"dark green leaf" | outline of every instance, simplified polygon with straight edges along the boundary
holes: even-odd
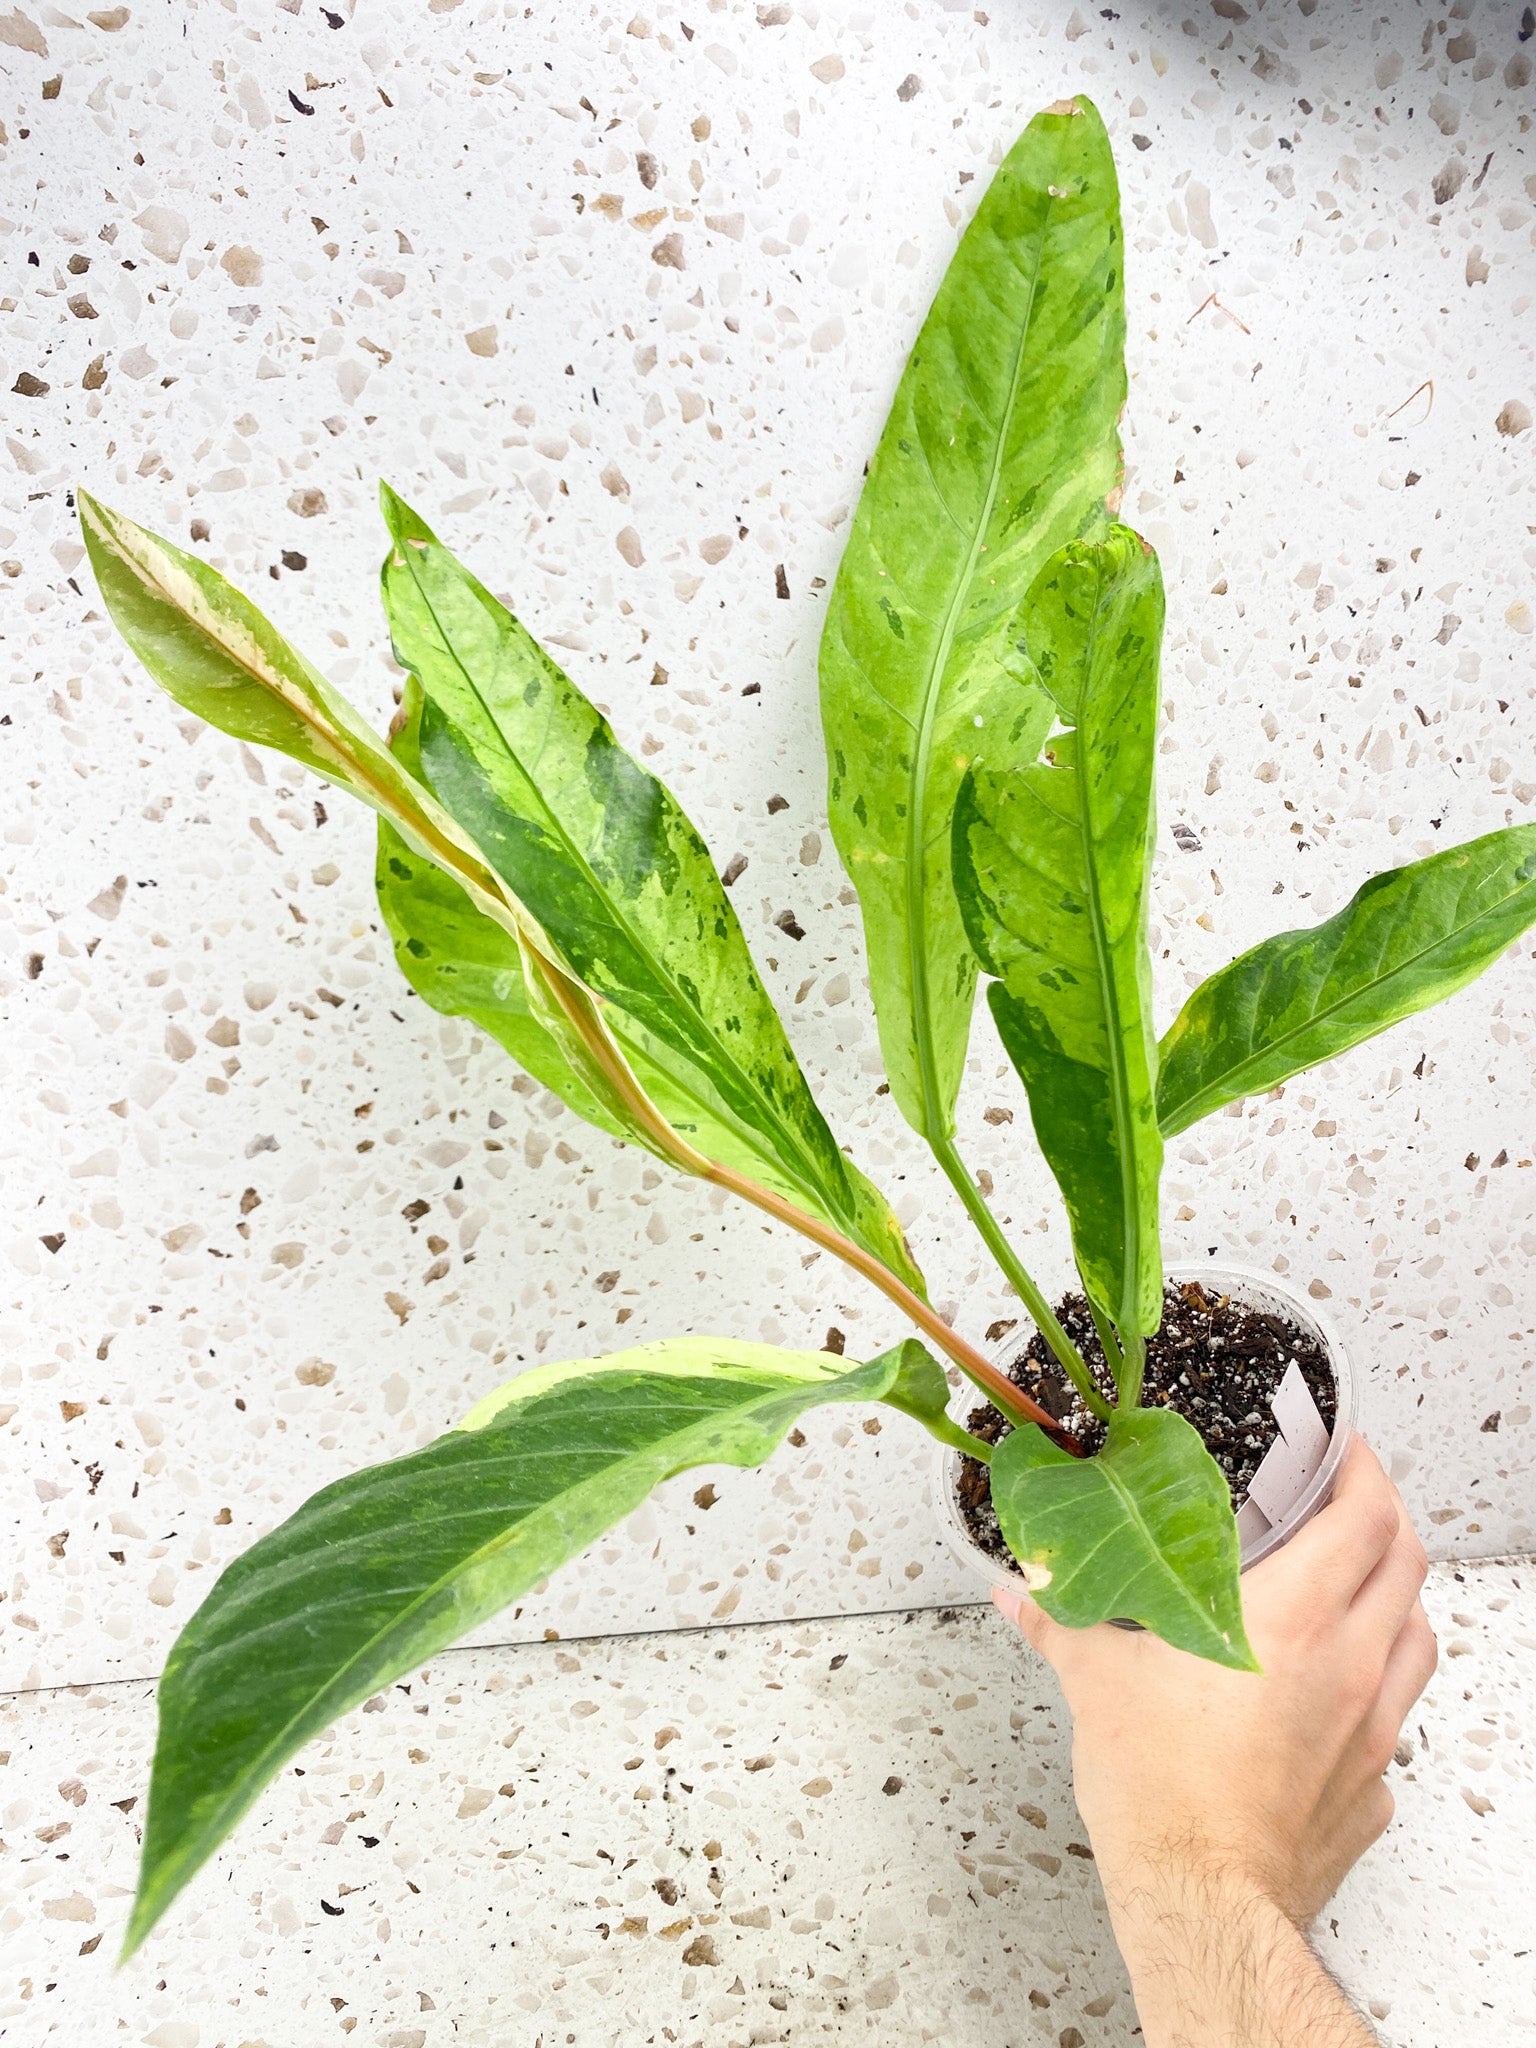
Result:
[[[653,1100],[696,1149],[750,1174],[854,1238],[913,1286],[922,1287],[888,1204],[846,1163],[805,1081],[706,847],[667,789],[620,748],[609,725],[503,605],[445,550],[387,487],[382,500],[393,539],[382,580],[397,658],[418,678],[426,699],[419,740],[426,778],[587,986],[606,1004],[606,1021]]]
[[[1162,1042],[1157,1102],[1161,1127],[1170,1136],[1228,1103],[1269,1089],[1458,991],[1486,968],[1536,920],[1536,824],[1497,832],[1370,879],[1337,915],[1316,927],[1277,934],[1238,958],[1195,989]]]
[[[637,1507],[660,1481],[698,1464],[755,1465],[767,1457],[799,1416],[820,1403],[880,1400],[908,1370],[902,1346],[865,1365],[726,1339],[688,1338],[529,1371],[480,1403],[458,1429],[409,1456],[351,1475],[325,1488],[224,1571],[173,1647],[159,1689],[159,1729],[139,1885],[124,1950],[130,1953],[290,1756],[337,1717],[513,1601]]]
[[[1069,1208],[1077,1261],[1088,1291],[1124,1334],[1155,1331],[1162,1311],[1157,1191],[1163,1150],[1154,1112],[1155,1061],[1146,934],[1163,598],[1156,557],[1131,530],[1116,526],[1104,543],[1071,542],[1043,569],[1023,608],[1024,640],[1066,730],[1046,741],[1045,759],[1002,772],[980,765],[969,772],[955,813],[955,883],[969,938],[986,970],[999,978],[987,992],[1002,1040],[1025,1082],[1035,1131]]]
[[[992,1498],[1005,1539],[1022,1566],[1033,1597],[1046,1612],[1067,1626],[1081,1627],[1116,1618],[1136,1621],[1177,1647],[1241,1671],[1258,1669],[1244,1632],[1239,1575],[1240,1546],[1227,1483],[1190,1424],[1169,1409],[1117,1409],[1109,1422],[1106,1447],[1091,1459],[1077,1459],[1058,1449],[1033,1423],[1016,1428],[995,1450],[990,1467]]]
[[[418,994],[437,1011],[467,1018],[510,1053],[517,1064],[568,1104],[578,1114],[617,1138],[640,1138],[630,1121],[598,1094],[568,1058],[559,1038],[547,1027],[530,995],[520,946],[503,926],[479,912],[459,884],[436,864],[423,858],[381,816],[375,872],[377,897],[403,974]],[[411,679],[390,749],[410,774],[420,772],[416,736],[420,713],[420,688]]]
[[[954,898],[949,830],[959,780],[976,757],[998,768],[1035,755],[1050,713],[1039,691],[1020,692],[1011,616],[1043,563],[1068,538],[1102,532],[1121,471],[1117,421],[1125,396],[1122,243],[1114,162],[1098,111],[1084,100],[1037,115],[997,172],[951,262],[905,370],[863,491],[831,599],[820,654],[832,832],[860,897],[881,1042],[892,1093],[909,1123],[936,1143],[950,1135],[972,1012],[976,972]]]

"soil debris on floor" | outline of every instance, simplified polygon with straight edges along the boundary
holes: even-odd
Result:
[[[1211,1292],[1193,1281],[1167,1285],[1161,1327],[1148,1341],[1142,1405],[1172,1407],[1196,1428],[1227,1480],[1236,1510],[1278,1432],[1270,1404],[1288,1367],[1295,1362],[1312,1393],[1325,1427],[1332,1432],[1336,1411],[1336,1385],[1323,1348],[1313,1336],[1283,1316]],[[1103,1445],[1105,1426],[1087,1409],[1037,1331],[1006,1367],[1007,1375],[1091,1453]],[[963,1458],[957,1488],[959,1509],[968,1533],[979,1550],[1016,1570],[992,1507],[988,1466],[979,1460]],[[1057,1316],[1107,1395],[1114,1387],[1085,1296],[1074,1293],[1057,1305]],[[1013,1427],[990,1402],[972,1409],[965,1424],[970,1433],[994,1445]]]

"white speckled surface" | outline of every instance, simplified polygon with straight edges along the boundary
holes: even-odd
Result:
[[[310,1748],[125,1972],[111,1973],[132,1880],[138,1812],[154,1719],[146,1686],[89,1687],[5,1703],[0,1919],[8,1962],[0,1994],[0,2038],[22,2047],[142,2042],[154,2048],[312,2048],[344,2040],[390,2048],[739,2044],[810,2040],[944,2043],[944,2048],[1128,2048],[1140,2035],[1070,1791],[1065,1715],[1051,1675],[987,1609],[451,1653]],[[1392,1771],[1399,1819],[1318,1922],[1318,1948],[1393,2048],[1508,2047],[1536,2028],[1536,1970],[1521,1909],[1536,1838],[1536,1591],[1529,1569],[1488,1564],[1436,1570],[1428,1594],[1443,1662],[1407,1733],[1413,1756]]]
[[[862,1285],[578,1126],[477,1038],[408,998],[376,928],[368,820],[303,777],[194,726],[150,688],[100,617],[65,494],[76,478],[227,568],[381,720],[392,692],[374,595],[373,478],[386,471],[523,612],[691,807],[721,860],[749,857],[735,897],[836,1128],[895,1198],[940,1301],[980,1335],[1010,1306],[879,1082],[856,917],[825,830],[813,677],[820,608],[863,463],[922,308],[991,165],[1035,107],[1079,88],[1102,104],[1122,160],[1132,309],[1127,512],[1163,550],[1171,595],[1157,936],[1162,1003],[1265,930],[1332,911],[1368,871],[1532,813],[1532,217],[1529,56],[1511,8],[1267,7],[1191,14],[1024,5],[580,7],[286,1],[272,12],[205,4],[68,14],[30,4],[1,21],[5,636],[6,1232],[0,1363],[13,1558],[0,1673],[15,1685],[151,1673],[214,1569],[329,1476],[422,1442],[516,1365],[691,1328],[875,1350],[896,1332]],[[1369,1372],[1367,1419],[1441,1554],[1517,1550],[1533,1542],[1531,944],[1448,1007],[1170,1148],[1168,1250],[1271,1266],[1325,1296]],[[932,1539],[925,1445],[893,1423],[873,1445],[844,1417],[760,1475],[731,1475],[706,1523],[681,1485],[497,1630],[582,1632],[945,1602],[963,1588]],[[1046,1281],[1065,1278],[1065,1243],[1015,1088],[981,1019],[961,1128]]]

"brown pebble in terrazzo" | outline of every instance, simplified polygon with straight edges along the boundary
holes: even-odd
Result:
[[[233,245],[219,258],[219,264],[234,285],[243,288],[258,286],[262,281],[264,268],[263,260],[256,250],[244,245]]]

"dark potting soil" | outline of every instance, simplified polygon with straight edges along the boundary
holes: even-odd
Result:
[[[1143,1405],[1172,1407],[1195,1427],[1229,1483],[1234,1509],[1241,1506],[1251,1480],[1279,1432],[1270,1405],[1289,1364],[1295,1361],[1331,1434],[1336,1412],[1336,1385],[1321,1344],[1288,1319],[1204,1290],[1197,1281],[1165,1288],[1163,1321],[1157,1334],[1148,1340]],[[1008,1376],[1090,1452],[1100,1448],[1106,1432],[1065,1377],[1038,1330],[1007,1367]],[[987,1464],[963,1457],[957,1490],[960,1514],[973,1543],[986,1554],[1015,1569],[992,1506]],[[1114,1389],[1085,1297],[1075,1293],[1057,1305],[1058,1318],[1108,1396]],[[972,1409],[967,1419],[968,1432],[996,1445],[1013,1427],[990,1402]]]

